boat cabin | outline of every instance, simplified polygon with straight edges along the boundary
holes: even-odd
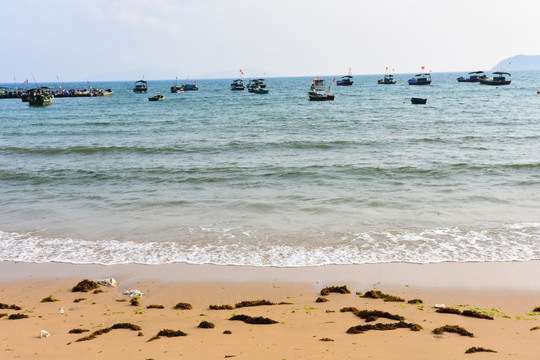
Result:
[[[313,79],[311,86],[311,90],[318,91],[322,91],[326,90],[326,83],[324,79],[321,79],[317,77],[318,78]]]

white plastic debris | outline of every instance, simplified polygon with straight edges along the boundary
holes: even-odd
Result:
[[[443,308],[446,306],[443,304],[436,304],[435,303],[434,308]]]
[[[40,334],[40,338],[46,337],[46,338],[50,336],[50,333],[49,332],[45,330],[41,330]]]
[[[98,284],[104,286],[113,287],[117,287],[119,283],[118,282],[117,280],[111,277],[112,278],[101,279],[97,281]]]
[[[135,289],[133,290],[128,290],[123,292],[123,295],[129,295],[131,299],[132,298],[137,296],[140,297],[141,297],[145,294],[140,291],[141,290]]]
[[[61,307],[60,309],[60,313],[63,315],[66,315],[68,311],[69,310],[65,307]]]

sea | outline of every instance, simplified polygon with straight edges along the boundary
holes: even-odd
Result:
[[[380,75],[355,75],[353,87],[331,86],[334,102],[309,102],[308,91],[313,77],[267,78],[269,94],[230,91],[231,79],[197,80],[199,91],[169,93],[176,81],[148,81],[148,94],[133,93],[133,82],[91,82],[90,87],[114,90],[113,97],[56,98],[50,107],[32,107],[18,99],[0,99],[0,261],[77,263],[82,264],[154,264],[175,263],[293,267],[335,264],[524,261],[540,259],[540,93],[540,72],[515,72],[509,86],[494,87],[455,81],[465,73],[433,73],[431,86],[409,86],[406,80],[415,74],[396,74],[396,85],[377,85]],[[84,89],[86,83],[50,83],[45,86]],[[425,105],[411,105],[411,97],[428,98]],[[150,102],[147,97],[163,93],[165,101]],[[323,76],[329,86],[337,76]]]

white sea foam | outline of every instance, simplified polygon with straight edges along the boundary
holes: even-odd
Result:
[[[507,224],[496,229],[474,230],[465,231],[458,228],[439,228],[418,230],[357,233],[339,237],[339,243],[332,245],[296,245],[282,241],[272,244],[267,241],[255,243],[244,240],[204,242],[189,245],[178,242],[143,242],[108,240],[91,241],[80,239],[45,237],[35,233],[10,233],[0,231],[0,260],[7,261],[40,262],[63,262],[85,264],[103,264],[107,265],[129,263],[154,264],[175,263],[266,266],[290,267],[327,265],[332,264],[353,264],[399,262],[427,263],[453,261],[462,262],[521,261],[540,259],[540,223],[528,223],[526,224]]]

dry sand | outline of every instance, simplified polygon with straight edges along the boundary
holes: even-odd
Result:
[[[540,317],[531,312],[540,304],[540,262],[534,262],[504,263],[387,264],[301,268],[260,268],[225,266],[175,264],[167,265],[121,265],[113,266],[0,262],[0,303],[19,305],[23,310],[0,310],[4,314],[25,313],[29,318],[14,320],[0,318],[0,359],[221,359],[230,357],[237,359],[540,359],[540,330],[530,331],[532,327],[540,326]],[[343,307],[354,307],[360,310],[379,310],[403,316],[406,322],[422,325],[423,331],[414,332],[406,328],[386,331],[370,331],[360,334],[347,334],[347,329],[359,325],[397,322],[382,318],[369,323],[350,312],[339,312]],[[103,293],[74,293],[70,289],[83,278],[94,280],[114,276],[120,283],[118,288],[101,287]],[[458,315],[436,313],[433,306],[440,303],[464,310],[477,308],[494,316],[494,320],[471,318]],[[418,298],[424,301],[423,305],[364,298],[357,295],[357,291],[364,293],[373,288],[408,300]],[[210,310],[209,305],[235,304],[242,301],[259,299],[291,303],[224,310]],[[130,323],[140,326],[142,330],[116,329],[87,341],[75,342],[94,331],[110,327],[118,323]],[[436,337],[431,330],[447,324],[461,326],[474,334],[473,338],[451,333]],[[276,324],[254,325],[228,319],[234,314],[244,314],[256,317],[261,316],[276,320]],[[347,285],[351,294],[333,293],[327,296],[328,302],[316,303],[323,287]],[[147,341],[163,329],[182,330],[187,336]],[[137,288],[144,293],[139,306],[132,306],[123,291]],[[490,348],[499,352],[465,354],[466,349],[475,346]],[[173,306],[180,302],[192,304],[192,310],[173,310]],[[197,328],[201,320],[215,323],[214,329]],[[89,329],[85,334],[70,334],[69,330],[77,328]],[[50,295],[59,301],[41,304],[42,299]],[[149,304],[162,304],[165,309],[146,309]],[[47,338],[40,338],[41,329],[52,334]],[[68,310],[63,316],[59,311],[62,307]],[[87,298],[75,304],[76,298]],[[222,334],[229,329],[233,334]],[[321,341],[324,337],[334,341]]]

